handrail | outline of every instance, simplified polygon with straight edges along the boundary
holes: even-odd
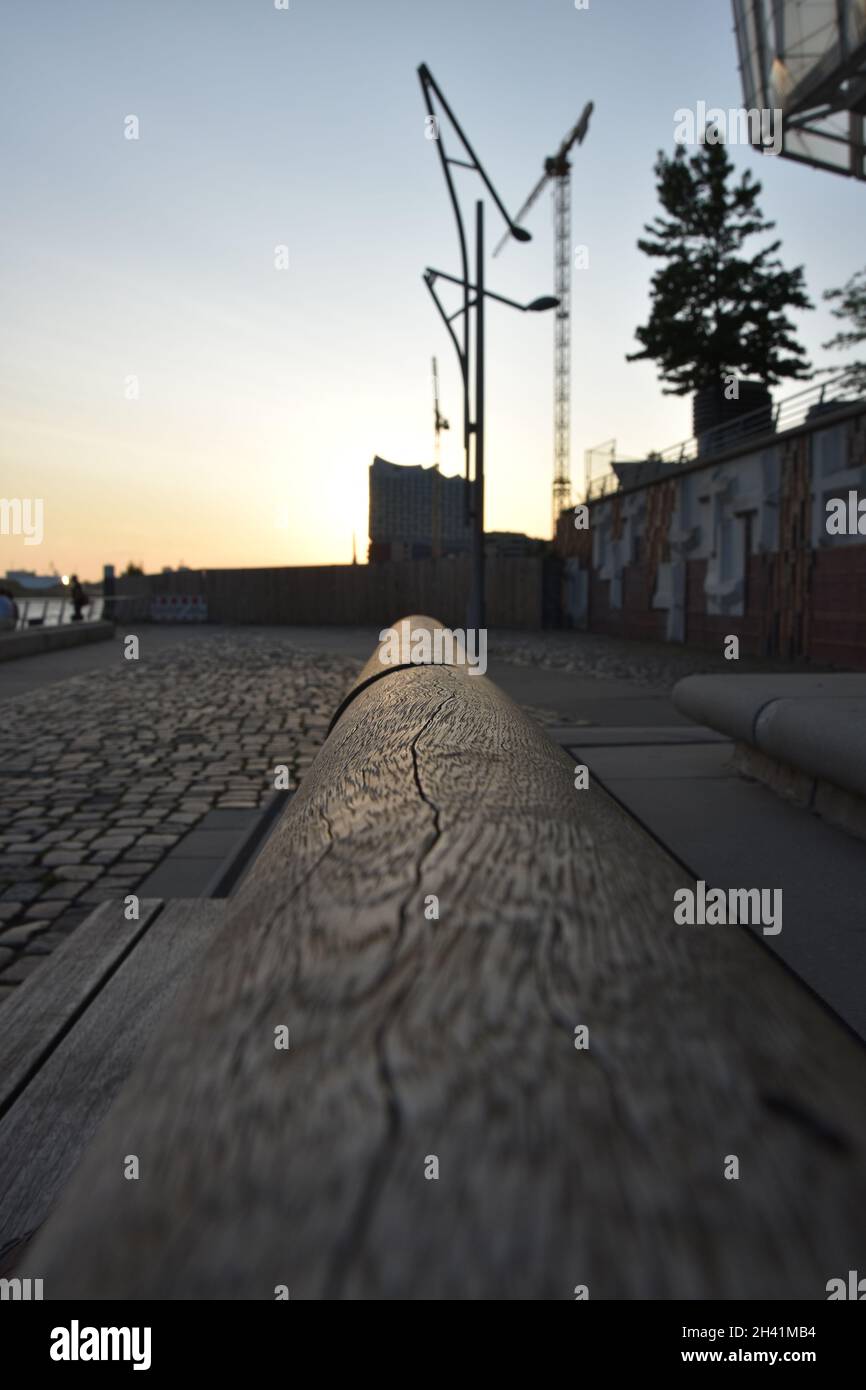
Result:
[[[579,784],[571,758],[488,680],[451,665],[392,666],[348,703],[229,908],[227,920],[178,995],[19,1269],[44,1281],[52,1299],[541,1299],[596,1298],[812,1298],[866,1246],[866,1174],[848,1155],[866,1149],[863,1049],[744,927],[677,925],[674,905],[689,876],[601,788]],[[726,1184],[730,1153],[742,1153],[743,1182]],[[134,1155],[137,1181],[123,1181]]]
[[[773,404],[762,406],[708,429],[699,436],[693,436],[654,454],[646,460],[628,460],[637,463],[686,464],[707,458],[764,433],[781,433],[798,427],[807,421],[810,411],[822,406],[856,404],[858,398],[849,396],[849,375],[844,371],[822,383],[816,383]],[[610,471],[590,480],[586,493],[587,500],[603,497],[620,488],[621,482],[615,472]]]
[[[15,630],[20,631],[35,625],[51,627],[64,625],[64,621],[71,621],[72,601],[68,596],[48,595],[43,596],[15,595],[14,601],[18,609],[18,617]],[[88,620],[93,620],[92,614],[88,611]],[[89,607],[95,601],[91,598]]]
[[[40,595],[12,595],[19,613],[13,631],[23,631],[32,626],[42,626],[49,627],[64,626],[72,622],[73,605],[71,598],[65,595]],[[120,604],[146,604],[146,597],[139,595],[118,595],[114,596],[90,595],[85,611],[84,621],[92,622],[115,616]]]
[[[392,629],[385,629],[375,650],[335,711],[329,726],[329,734],[348,707],[365,688],[382,677],[420,665],[458,665],[466,663],[441,658],[455,655],[453,641],[444,651],[444,643],[440,640],[438,654],[435,645],[435,634],[450,632],[438,620],[422,615],[412,615],[403,619]],[[434,639],[429,645],[429,660],[425,659],[428,653],[418,654],[418,643],[413,657],[412,637],[423,633]],[[397,643],[392,642],[390,633],[397,635]]]

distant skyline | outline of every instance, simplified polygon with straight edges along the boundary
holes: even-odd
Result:
[[[625,456],[664,448],[691,433],[690,400],[663,395],[653,364],[625,362],[647,310],[651,263],[635,245],[657,208],[653,167],[659,149],[674,150],[675,112],[701,102],[728,110],[742,105],[730,4],[674,0],[653,8],[637,0],[509,0],[442,0],[435,8],[392,0],[292,0],[287,11],[267,0],[159,1],[147,6],[127,0],[33,1],[5,12],[0,29],[5,60],[0,115],[5,197],[0,226],[0,496],[44,499],[44,541],[37,547],[0,535],[0,569],[56,569],[96,579],[103,563],[206,567],[350,562],[355,531],[360,560],[366,556],[368,468],[375,454],[397,463],[430,465],[434,458],[431,356],[438,357],[442,407],[453,428],[441,437],[443,471],[461,472],[459,380],[454,353],[420,279],[426,264],[460,273],[455,231],[434,145],[426,139],[417,65],[427,62],[511,211],[516,211],[588,99],[596,103],[589,134],[573,160],[573,240],[588,248],[589,266],[573,273],[572,476],[581,486],[584,450],[614,436]],[[488,316],[487,528],[549,535],[552,464],[552,319],[491,306]],[[863,267],[864,188],[853,181],[733,146],[737,175],[748,167],[763,184],[761,208],[775,223],[785,266],[803,263],[814,312],[793,316],[813,365],[837,364],[819,345],[839,329],[821,295]],[[532,243],[511,245],[485,268],[490,288],[522,301],[553,292],[552,216],[546,194],[527,216]],[[460,170],[459,191],[468,223],[481,184]],[[499,239],[500,219],[487,200],[488,245]],[[803,388],[793,381],[774,389],[778,397]]]

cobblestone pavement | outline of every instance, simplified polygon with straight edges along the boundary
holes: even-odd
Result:
[[[213,808],[256,808],[274,791],[273,766],[284,763],[298,780],[323,740],[331,715],[362,662],[347,652],[303,649],[278,633],[238,629],[198,634],[147,657],[147,640],[139,661],[125,661],[118,641],[117,663],[6,699],[0,712],[0,1002],[100,901],[130,894],[187,833]],[[677,679],[693,672],[732,669],[720,656],[673,647],[574,633],[497,633],[490,638],[489,655],[513,664],[623,679],[649,688],[668,690]],[[561,722],[555,711],[525,706],[543,724]],[[770,663],[742,660],[737,670],[768,669]]]
[[[147,660],[145,640],[140,661],[124,661],[119,642],[116,666],[77,676],[4,701],[0,713],[0,1001],[102,900],[130,894],[179,840],[213,808],[256,808],[274,791],[274,765],[285,764],[297,780],[324,738],[328,722],[360,663],[352,657],[319,653],[308,655],[272,637],[242,630],[228,635],[201,636]]]
[[[498,632],[488,640],[488,659],[496,658],[516,665],[535,666],[601,678],[624,679],[655,692],[669,692],[677,681],[691,674],[723,674],[778,671],[792,673],[800,670],[814,672],[824,669],[817,665],[743,656],[735,662],[724,659],[721,649],[717,652],[658,642],[642,642],[596,634],[554,631],[529,633]]]

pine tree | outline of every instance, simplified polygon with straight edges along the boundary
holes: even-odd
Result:
[[[826,290],[822,298],[829,301],[838,299],[842,302],[831,311],[834,317],[850,322],[849,330],[837,333],[835,337],[822,345],[826,349],[848,349],[866,341],[866,270],[862,270],[853,275],[841,288]],[[840,385],[862,392],[866,390],[866,362],[856,361],[839,368],[823,369],[829,371],[844,370],[844,376]]]
[[[709,385],[721,386],[725,376],[758,378],[768,385],[785,378],[809,377],[810,368],[785,310],[813,308],[805,292],[802,266],[786,271],[777,257],[778,239],[751,257],[743,251],[748,238],[771,231],[776,224],[765,220],[756,203],[762,187],[747,170],[737,186],[728,185],[734,168],[721,141],[704,143],[696,154],[687,158],[684,147],[679,145],[672,160],[660,150],[655,168],[659,198],[666,215],[644,226],[647,237],[638,241],[639,249],[666,262],[653,275],[651,312],[647,324],[635,330],[643,349],[627,356],[627,360],[655,359],[667,394],[683,395]]]

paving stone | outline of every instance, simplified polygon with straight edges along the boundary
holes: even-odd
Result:
[[[24,914],[26,920],[37,920],[52,919],[64,911],[65,901],[61,899],[49,900],[42,899],[38,903],[27,908]]]
[[[140,895],[144,897],[194,897],[203,892],[218,870],[221,861],[204,858],[183,858],[174,856],[165,859],[139,887]]]
[[[40,896],[41,885],[29,882],[16,883],[15,887],[5,891],[2,898],[3,902],[29,903]]]
[[[246,809],[217,808],[207,813],[198,823],[196,827],[197,830],[244,830],[251,824],[250,812]]]
[[[193,858],[200,857],[214,859],[220,862],[225,861],[237,847],[243,832],[238,828],[195,829],[183,839],[177,847],[176,854],[183,858]]]
[[[60,899],[70,899],[75,897],[81,890],[82,884],[74,882],[65,882],[50,884],[45,890],[40,901],[42,902]]]
[[[29,942],[31,938],[30,932],[25,928],[18,927],[3,932],[0,936],[0,946],[6,950],[16,952],[26,946]]]
[[[163,857],[169,850],[171,846],[164,846],[142,845],[140,842],[121,852],[121,862],[142,860],[153,862]]]
[[[99,901],[138,892],[218,805],[222,816],[240,816],[243,828],[272,794],[274,751],[293,769],[299,751],[314,752],[324,736],[328,720],[358,668],[358,660],[318,650],[313,657],[273,635],[242,629],[178,647],[138,670],[131,682],[128,670],[101,671],[49,685],[3,702],[0,742],[6,820],[0,826],[0,923],[20,926],[42,945],[56,946]],[[171,870],[177,885],[195,883],[202,871],[212,875],[214,864],[205,856],[184,875]],[[88,710],[86,733],[69,739],[83,706]],[[0,996],[12,987],[3,981]],[[218,829],[234,828],[227,819]]]

